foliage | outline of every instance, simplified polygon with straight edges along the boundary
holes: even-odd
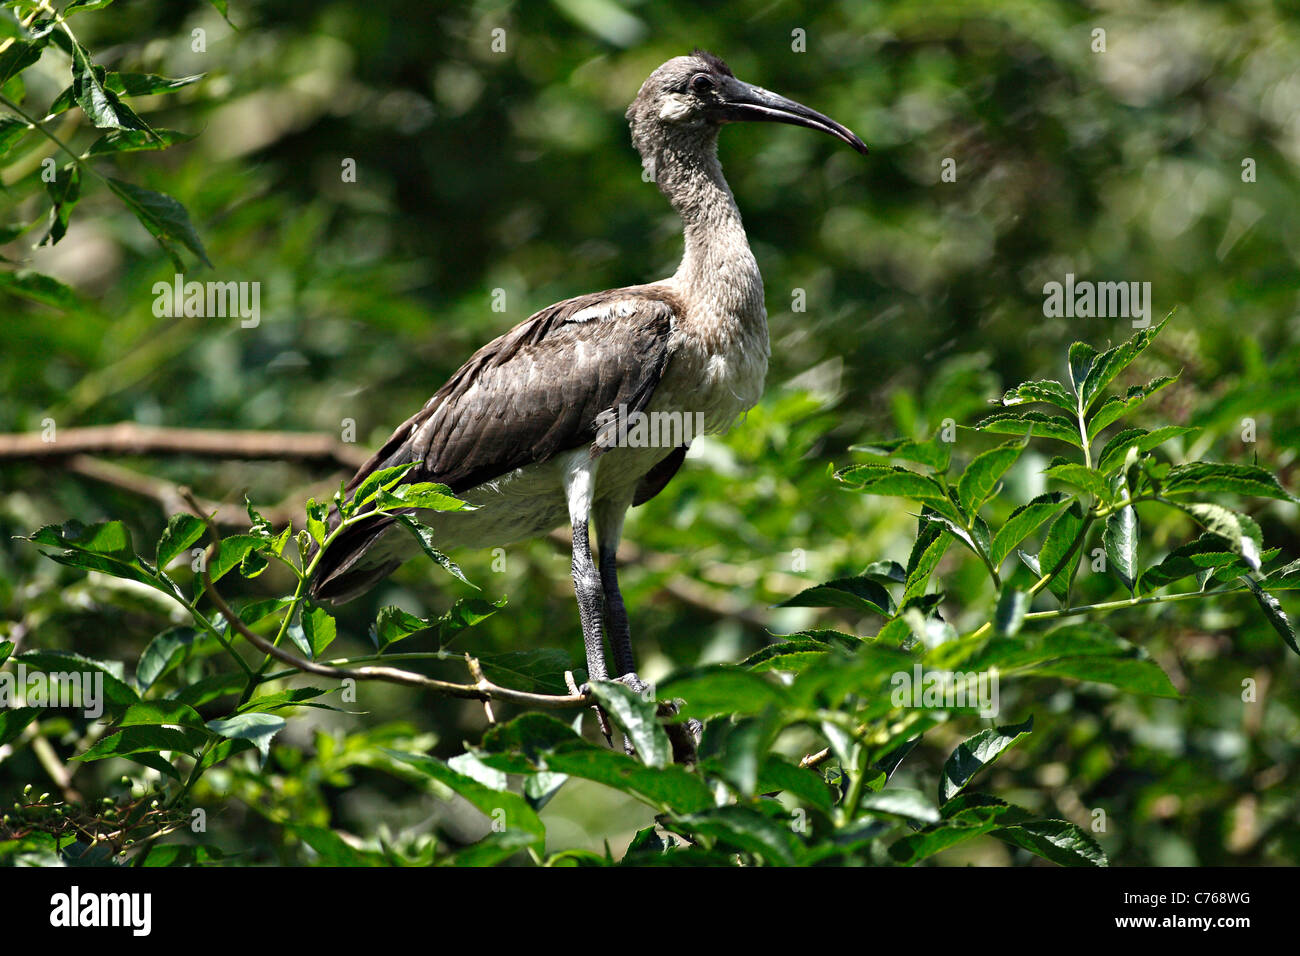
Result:
[[[970,801],[973,788],[1021,807],[1030,819],[1068,821],[1122,865],[1291,863],[1300,858],[1299,667],[1275,624],[1295,613],[1284,560],[1300,552],[1296,505],[1234,491],[1166,493],[1208,484],[1255,490],[1257,474],[1193,464],[1228,461],[1278,474],[1295,491],[1300,446],[1294,223],[1300,189],[1293,103],[1300,21],[1287,9],[1192,0],[1173,9],[1092,4],[58,3],[38,59],[9,76],[0,93],[67,145],[81,163],[0,103],[0,430],[17,433],[123,421],[192,427],[322,430],[373,449],[483,342],[565,295],[646,281],[671,273],[681,250],[671,210],[640,177],[621,113],[649,69],[700,44],[738,73],[844,121],[871,144],[865,160],[799,129],[730,126],[721,136],[721,158],[765,279],[774,355],[765,400],[724,438],[701,440],[666,493],[629,515],[623,580],[642,674],[676,696],[666,677],[745,659],[766,684],[763,655],[786,663],[868,653],[848,635],[1023,643],[1043,655],[1063,645],[1098,649],[1004,669],[998,727],[1034,724],[950,802],[939,803],[950,756],[996,745],[995,726],[964,714],[933,725],[892,774],[887,787],[858,796],[858,814],[902,789],[967,822],[1004,820],[924,859],[933,864],[1022,863],[1052,840]],[[303,526],[302,501],[330,498],[340,476],[314,466],[133,457],[108,463],[0,461],[0,638],[28,652],[103,661],[105,690],[154,702],[196,686],[187,702],[206,722],[228,720],[249,680],[213,635],[149,576],[171,577],[188,599],[202,593],[184,565],[210,537],[165,554],[196,529],[173,488],[227,503],[218,520],[230,563],[215,584],[272,641],[299,580],[230,504],[247,495],[278,530]],[[493,830],[472,803],[397,754],[427,755],[492,788],[514,754],[499,735],[518,719],[544,739],[553,719],[406,686],[359,684],[356,704],[319,676],[295,676],[287,665],[258,694],[331,690],[270,714],[285,720],[264,757],[252,739],[203,771],[183,802],[208,811],[208,832],[174,831],[142,860],[212,862],[197,846],[221,846],[226,864],[475,860],[465,847]],[[560,696],[579,641],[566,568],[549,541],[449,556],[481,592],[414,560],[367,596],[324,617],[302,605],[280,644],[305,659],[370,658],[461,679],[467,649],[490,681]],[[0,709],[0,795],[26,805],[26,783],[94,816],[95,798],[165,801],[185,784],[128,756],[78,760],[112,725],[63,710]],[[1044,282],[1087,277],[1150,281],[1154,320],[1177,303],[1178,315],[1092,402],[1078,447],[1073,411],[1039,400],[1052,386],[1017,386],[1012,403],[986,407],[1016,383],[1058,380],[1074,394],[1061,354],[1072,340],[1104,344],[1127,337],[1114,317],[1044,315]],[[547,831],[540,858],[558,863],[643,857],[669,842],[655,804],[573,773],[552,795],[546,773],[527,774],[523,797]],[[262,324],[156,315],[152,289],[179,269],[106,179],[175,198],[185,209],[212,270],[178,238],[163,236],[194,278],[262,282]],[[34,527],[118,523],[139,546],[139,566],[120,552],[100,556],[111,572],[63,566],[26,541]],[[818,774],[784,770],[828,747],[834,730],[791,724],[762,746],[776,759],[761,768],[791,811],[816,806]],[[945,481],[956,498],[860,494],[851,480],[827,481],[827,462],[907,469],[876,488]],[[1129,448],[1163,440],[1133,476],[1155,499],[1099,515],[1123,501]],[[507,827],[484,845],[481,862],[522,859],[512,840],[537,848],[528,828]],[[1072,577],[1063,569],[1029,601],[1036,576],[1018,552],[1052,570],[1087,521]],[[865,436],[902,435],[927,462],[848,449]],[[33,6],[0,6],[0,45],[42,41],[21,24]],[[705,780],[731,745],[728,721],[712,720],[703,743]],[[841,858],[870,856],[935,824],[912,820]],[[830,747],[833,826],[854,775]],[[606,749],[584,718],[583,737],[604,756],[569,757],[636,771],[636,761]],[[437,623],[461,602],[451,627],[478,620],[446,650]],[[1083,618],[1032,618],[1073,605],[1116,605]],[[96,126],[102,106],[153,131]],[[908,652],[929,665],[958,668],[922,640]],[[1038,432],[991,487],[986,483],[1028,431]],[[134,76],[176,78],[155,93],[128,84]],[[91,110],[69,103],[75,66]],[[1249,519],[1236,525],[1196,505],[1224,507]],[[1151,429],[1107,446],[1130,422]],[[355,160],[356,182],[341,182],[340,164]],[[222,631],[222,619],[201,597],[195,604]],[[162,554],[150,545],[183,520]],[[1091,50],[1091,32],[1104,27],[1105,53]],[[41,180],[42,159],[55,163],[56,184]],[[188,780],[192,758],[168,760]]]
[[[463,865],[502,862],[524,851],[538,864],[609,864],[612,856],[565,850],[546,856],[546,827],[536,813],[571,778],[594,781],[652,807],[657,825],[637,832],[621,863],[660,865],[914,863],[985,834],[1061,865],[1106,865],[1106,856],[1085,830],[1066,820],[1042,818],[1001,798],[970,789],[972,780],[1033,729],[1033,721],[982,729],[958,745],[943,764],[935,797],[888,783],[926,733],[967,713],[997,716],[1001,678],[1047,677],[1104,684],[1131,695],[1180,696],[1151,657],[1094,620],[1039,630],[1039,622],[1084,617],[1138,604],[1252,594],[1288,646],[1300,655],[1292,625],[1270,590],[1296,587],[1300,561],[1284,566],[1247,515],[1194,497],[1218,492],[1291,499],[1270,473],[1258,467],[1202,462],[1172,465],[1157,458],[1162,431],[1119,425],[1093,464],[1092,437],[1134,410],[1150,385],[1098,404],[1108,386],[1163,328],[1162,324],[1102,353],[1080,342],[1070,348],[1071,385],[1032,381],[1006,393],[1001,404],[1048,403],[1067,413],[1047,436],[1075,446],[1083,460],[1054,459],[1045,474],[1076,491],[1039,495],[994,530],[981,515],[1025,449],[1019,440],[976,454],[954,481],[944,440],[879,442],[865,452],[880,461],[843,468],[835,478],[863,494],[912,498],[923,507],[908,564],[880,560],[857,576],[808,588],[787,605],[862,608],[886,619],[873,637],[812,630],[788,636],[737,665],[717,664],[676,674],[657,689],[677,706],[671,719],[704,721],[703,749],[687,766],[675,764],[656,700],[609,681],[594,684],[592,699],[626,736],[632,755],[618,753],[552,716],[530,712],[490,728],[480,742],[451,760],[384,747],[372,757],[444,798],[454,793],[492,821],[490,834],[457,850],[397,835],[412,860]],[[268,688],[286,675],[270,672],[271,653],[252,667],[233,645],[264,620],[272,621],[274,648],[287,636],[306,660],[319,659],[338,633],[334,616],[303,597],[324,546],[352,525],[392,509],[456,510],[465,506],[444,485],[402,482],[409,464],[376,472],[349,498],[341,487],[333,501],[339,519],[329,528],[325,506],[308,501],[306,529],[294,537],[298,558],[285,554],[292,528],[278,532],[249,504],[250,532],[217,539],[193,560],[195,591],[188,594],[168,572],[206,532],[203,520],[174,514],[156,545],[156,564],[139,556],[121,522],[41,528],[29,538],[60,564],[148,585],[174,600],[193,620],[190,629],[171,628],[149,641],[129,682],[112,663],[28,651],[15,659],[35,666],[92,668],[112,675],[107,730],[76,759],[124,758],[161,773],[166,808],[180,808],[205,773],[244,753],[264,767],[274,739],[299,707],[331,708],[326,687]],[[983,626],[960,636],[941,614],[945,594],[929,590],[939,557],[955,539],[987,569],[997,596]],[[429,621],[386,607],[370,630],[377,651],[362,660],[385,660],[392,645],[419,632],[436,635],[436,661],[459,632],[495,609],[481,600]],[[232,571],[255,579],[274,559],[299,581],[294,594],[245,604],[236,620],[199,609],[205,594],[226,612],[214,584]],[[1181,509],[1207,530],[1143,568],[1137,508],[1151,505]],[[100,843],[94,829],[38,829],[39,804],[8,823],[10,853],[35,851],[51,836],[54,850],[80,859]],[[1099,523],[1113,583],[1127,598],[1072,605],[1070,588],[1091,532]],[[391,850],[350,847],[329,830],[293,831],[327,863],[383,864],[394,860]],[[825,736],[826,750],[794,763],[775,746],[785,732],[806,725]],[[1037,433],[1044,415],[988,416],[976,429]],[[460,571],[429,544],[431,532],[409,513],[404,514],[432,561],[459,578]],[[1000,571],[1012,548],[1035,580],[1022,588],[1020,566],[1004,580]],[[1045,588],[1060,601],[1057,609],[1029,610]],[[204,719],[196,707],[232,699],[220,716]],[[221,860],[224,848],[202,845],[204,860]],[[1168,587],[1191,577],[1196,590],[1173,592]],[[1042,539],[1036,555],[1022,549],[1031,536]],[[196,862],[190,852],[166,857],[176,863]]]

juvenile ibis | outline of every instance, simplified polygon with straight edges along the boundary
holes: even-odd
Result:
[[[568,523],[572,531],[572,577],[582,629],[589,680],[609,679],[603,637],[609,638],[614,677],[640,691],[646,687],[635,672],[628,617],[619,588],[615,555],[628,509],[658,495],[682,464],[688,441],[670,445],[616,440],[615,420],[637,414],[668,413],[721,434],[760,399],[770,353],[762,280],[736,204],[717,159],[718,130],[726,123],[748,121],[788,123],[828,133],[865,155],[867,147],[851,130],[813,109],[738,79],[718,56],[698,50],[665,62],[647,78],[625,115],[644,167],[683,220],[685,253],[675,274],[658,281],[579,296],[544,308],[476,352],[417,413],[402,424],[351,480],[349,492],[377,470],[415,461],[403,482],[442,482],[475,507],[473,511],[421,513],[440,547],[497,547],[537,536]],[[413,539],[388,516],[376,515],[339,533],[321,557],[309,592],[315,600],[341,604],[366,591],[417,552]],[[593,561],[588,535],[594,519],[599,561]]]

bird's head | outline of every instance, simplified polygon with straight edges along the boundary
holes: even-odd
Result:
[[[731,122],[753,121],[786,123],[826,132],[864,154],[868,149],[860,138],[845,126],[797,102],[737,79],[727,64],[715,55],[698,49],[690,55],[675,57],[656,69],[645,82],[626,114],[636,147],[643,157],[652,157],[666,140],[689,138],[711,139],[720,125]]]

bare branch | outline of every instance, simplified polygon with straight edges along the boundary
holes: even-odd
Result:
[[[52,442],[39,432],[0,435],[0,459],[51,460],[82,454],[172,456],[176,455],[226,459],[286,461],[333,465],[351,470],[360,466],[366,457],[363,450],[340,441],[330,434],[307,432],[277,432],[176,428],[144,426],[131,422],[121,422],[114,425],[58,429]]]

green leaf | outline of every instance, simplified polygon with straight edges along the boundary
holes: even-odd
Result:
[[[534,773],[543,771],[591,780],[635,797],[659,809],[687,813],[705,810],[715,804],[710,789],[698,775],[674,764],[661,768],[647,767],[630,757],[584,740],[567,725],[547,714],[524,714],[509,723],[494,726],[484,736],[481,757],[485,763],[511,773]]]
[[[1246,583],[1271,625],[1292,651],[1300,655],[1300,647],[1297,643],[1296,631],[1277,598],[1265,591],[1248,574],[1241,577]]]
[[[302,628],[311,651],[312,659],[318,659],[321,655],[335,639],[337,631],[335,620],[324,607],[313,607],[304,611],[301,618]]]
[[[238,714],[229,718],[211,720],[205,725],[209,730],[230,740],[250,742],[260,752],[263,765],[268,755],[272,738],[288,724],[284,718],[270,714],[251,712]]]
[[[994,566],[998,567],[1020,542],[1035,531],[1057,511],[1068,496],[1058,492],[1050,492],[1036,497],[1013,511],[1006,522],[995,534],[990,546],[990,558]]]
[[[1283,489],[1276,478],[1269,472],[1256,466],[1225,463],[1193,462],[1172,467],[1162,486],[1162,493],[1167,496],[1221,492],[1291,501],[1300,500]]]
[[[412,461],[371,473],[362,482],[351,497],[351,508],[349,513],[353,513],[369,502],[381,489],[389,490],[398,484],[406,473],[416,466],[419,462]]]
[[[36,650],[22,653],[15,659],[25,664],[32,670],[40,670],[48,674],[59,673],[85,674],[89,671],[96,671],[103,675],[103,698],[113,705],[130,705],[140,700],[139,695],[122,678],[122,667],[120,663],[96,660],[76,653]]]
[[[43,708],[39,707],[0,707],[0,746],[6,745],[18,737],[33,720],[42,712]]]
[[[1137,559],[1139,528],[1136,512],[1133,506],[1128,505],[1113,513],[1107,517],[1102,537],[1103,545],[1110,562],[1111,567],[1131,594],[1135,592],[1135,585],[1138,572]]]
[[[210,267],[211,263],[183,205],[171,196],[109,177],[108,185],[127,205],[146,228],[180,268],[180,260],[172,244],[179,243],[190,251],[202,262]]]
[[[785,701],[785,691],[777,684],[760,674],[731,665],[716,665],[678,676],[671,677],[656,689],[661,699],[683,698],[686,702],[681,706],[680,717],[693,716],[703,720],[718,715],[750,715],[760,713],[770,706],[779,708]]]
[[[906,580],[906,571],[898,562],[890,560],[873,562],[864,569],[862,576],[878,582],[883,585],[894,584],[904,584]]]
[[[51,525],[40,529],[27,539],[35,543],[65,548],[62,552],[55,554],[45,552],[47,557],[63,565],[90,571],[96,571],[116,577],[146,584],[173,597],[177,592],[169,580],[162,577],[152,568],[146,567],[133,550],[130,535],[123,522],[115,521],[87,526],[76,520],[71,520],[60,526]]]
[[[1059,440],[1078,448],[1083,447],[1077,423],[1061,415],[1049,415],[1038,412],[999,412],[982,419],[974,427],[978,430],[996,434],[1029,435]]]
[[[449,573],[464,583],[477,589],[464,575],[460,568],[448,557],[433,546],[434,531],[411,515],[395,515],[394,517],[398,524],[404,527],[416,538],[425,554]]]
[[[1207,569],[1239,567],[1242,573],[1250,569],[1233,543],[1217,534],[1207,532],[1194,541],[1173,550],[1157,564],[1143,572],[1139,580],[1137,591],[1147,593],[1184,578],[1196,575]]]
[[[1138,408],[1150,397],[1177,380],[1178,376],[1165,376],[1156,379],[1142,386],[1132,386],[1123,397],[1115,396],[1106,400],[1092,416],[1088,423],[1088,437],[1091,442],[1106,427]]]
[[[228,4],[227,0],[209,0],[210,5],[219,12],[228,25],[235,29],[235,26],[228,16]]]
[[[12,653],[15,647],[14,642],[7,640],[0,640],[0,665],[3,665],[4,663]]]
[[[369,629],[369,634],[377,649],[382,650],[391,644],[433,626],[433,620],[421,618],[394,605],[382,607],[375,621]]]
[[[387,606],[381,609],[375,622],[369,629],[369,634],[377,649],[382,650],[392,643],[429,629],[438,647],[444,646],[462,631],[475,625],[493,614],[507,602],[503,597],[495,603],[480,599],[459,599],[448,612],[435,619],[420,618],[395,606]]]
[[[1012,406],[1027,403],[1044,403],[1051,404],[1073,414],[1076,410],[1076,401],[1061,383],[1054,380],[1044,380],[1023,383],[1005,393],[1001,400],[1002,406]]]
[[[167,93],[195,83],[203,78],[206,74],[199,74],[178,78],[171,78],[145,73],[123,73],[108,71],[99,78],[105,89],[113,93],[129,96],[140,96]],[[47,111],[46,118],[51,118],[65,112],[77,103],[74,87],[70,85],[56,97]]]
[[[1197,429],[1180,426],[1165,426],[1149,432],[1140,428],[1126,428],[1115,434],[1104,447],[1101,455],[1097,458],[1095,467],[1105,475],[1124,465],[1130,447],[1135,447],[1141,452],[1147,452],[1173,438],[1195,431]]]
[[[134,557],[130,532],[122,521],[112,521],[89,525],[85,525],[73,519],[61,526],[49,525],[38,530],[27,539],[39,544],[74,548],[90,553],[118,558],[125,560]]]
[[[205,523],[195,516],[183,513],[178,513],[171,516],[163,533],[158,540],[156,548],[156,563],[159,570],[164,570],[177,556],[186,551],[202,537],[206,527]]]
[[[154,637],[142,654],[136,666],[135,680],[142,693],[147,692],[157,680],[179,664],[186,656],[198,635],[194,629],[182,626],[176,626],[165,630]]]
[[[942,487],[934,478],[897,466],[864,464],[845,467],[834,475],[836,479],[854,490],[874,495],[915,498],[920,500],[935,499],[947,501],[947,496]]]
[[[951,537],[943,533],[943,526],[931,519],[937,515],[931,509],[923,508],[919,518],[917,535],[905,570],[906,574],[904,601],[924,594],[930,577],[949,547]]]
[[[446,485],[428,482],[409,484],[398,484],[392,491],[378,490],[377,501],[380,507],[384,509],[410,507],[442,511],[474,510],[468,503],[456,497]]]
[[[966,787],[978,772],[995,761],[997,757],[1025,734],[1032,732],[1033,720],[1032,716],[1023,723],[995,728],[987,728],[963,742],[946,761],[943,770],[939,793],[940,802],[945,803]]]
[[[887,789],[879,792],[864,794],[859,803],[859,809],[864,813],[897,817],[923,824],[935,823],[941,819],[939,811],[931,804],[919,790],[897,789]]]
[[[251,552],[268,547],[268,540],[262,536],[249,534],[236,534],[223,538],[208,564],[209,575],[214,583],[243,562],[244,558]]]
[[[1080,400],[1080,410],[1086,413],[1095,400],[1114,379],[1122,371],[1139,355],[1143,352],[1169,320],[1168,316],[1157,325],[1139,331],[1128,340],[1096,356],[1091,362],[1080,387],[1075,388]],[[1074,366],[1074,347],[1071,351],[1071,365]]]
[[[314,704],[309,702],[328,693],[326,689],[315,687],[298,687],[287,690],[255,697],[238,708],[238,713],[246,713],[253,712],[268,713],[278,710],[303,706],[315,707],[319,709],[337,710],[324,704]]]
[[[22,139],[31,128],[25,122],[8,117],[0,117],[0,157],[10,150],[12,146]],[[5,236],[0,236],[5,241],[11,241]]]
[[[1108,866],[1107,858],[1099,846],[1082,830],[1074,824],[1059,820],[1041,820],[993,830],[992,835],[1006,842],[1011,843],[1052,862],[1065,866],[1082,866],[1101,867]]]
[[[177,728],[145,725],[127,727],[102,738],[86,751],[73,759],[89,762],[102,759],[145,753],[176,752],[193,756],[208,738],[204,731],[192,728]]]
[[[79,311],[82,304],[74,291],[62,283],[48,276],[28,270],[17,272],[0,271],[0,289],[22,298],[65,311]]]
[[[79,167],[71,164],[57,172],[55,179],[46,184],[46,190],[52,204],[50,215],[50,225],[48,231],[37,245],[55,245],[65,236],[71,212],[80,198],[81,192],[81,173]]]
[[[938,648],[927,655],[928,666],[934,669],[954,669],[988,671],[997,668],[1000,673],[1045,676],[1108,684],[1130,693],[1175,698],[1179,696],[1166,675],[1142,649],[1124,640],[1095,620],[1060,626],[1045,634],[1021,634],[1016,639],[996,638],[975,642],[976,653],[962,655],[962,647]]]
[[[1097,350],[1087,343],[1081,342],[1074,342],[1068,350],[1068,365],[1071,385],[1082,402],[1083,385],[1098,356]]]
[[[1261,563],[1261,554],[1263,549],[1262,534],[1258,524],[1250,517],[1230,510],[1220,505],[1204,503],[1189,503],[1177,505],[1208,531],[1226,540],[1234,551],[1241,555],[1252,570],[1259,570]]]
[[[1054,521],[1049,529],[1037,557],[1040,573],[1044,575],[1051,573],[1060,563],[1065,562],[1048,583],[1048,587],[1063,605],[1067,602],[1070,589],[1079,565],[1083,547],[1075,548],[1072,557],[1067,558],[1084,524],[1084,512],[1077,498]]]
[[[697,814],[672,817],[672,827],[694,837],[707,836],[741,852],[753,854],[772,864],[793,866],[800,843],[788,825],[747,807],[738,805],[729,805],[715,808]]]
[[[100,9],[111,4],[114,0],[73,0],[62,10],[65,17],[73,13],[80,11],[88,11]]]
[[[1067,462],[1055,465],[1042,472],[1047,478],[1073,486],[1093,495],[1100,501],[1109,502],[1111,498],[1110,489],[1101,473],[1080,463]]]
[[[121,101],[116,93],[104,86],[105,70],[91,62],[85,49],[73,41],[71,49],[72,63],[72,88],[73,98],[94,125],[101,128],[140,130],[148,128],[137,114]]]
[[[150,130],[114,130],[99,138],[87,151],[88,156],[140,151],[159,150],[193,140],[195,135],[162,128]]]
[[[46,43],[45,39],[36,40],[12,39],[8,46],[0,52],[0,85],[4,84],[40,59]]]
[[[292,824],[286,828],[318,855],[322,865],[332,867],[376,867],[389,865],[383,854],[358,848],[347,842],[336,831],[323,827]]]
[[[1005,585],[1000,594],[994,617],[994,631],[995,635],[1010,637],[1018,633],[1022,627],[1029,604],[1029,599],[1025,592]]]
[[[978,455],[969,464],[958,481],[958,496],[964,511],[972,516],[995,492],[1002,476],[1019,457],[1025,447],[1024,442],[1009,442]]]
[[[865,576],[836,579],[805,590],[781,603],[777,607],[791,607],[844,608],[860,611],[864,610],[888,616],[893,613],[894,607],[893,599],[887,590],[874,580]]]
[[[923,515],[926,519],[945,528],[973,552],[982,558],[988,558],[991,544],[987,525],[982,518],[975,516],[971,528],[968,530],[946,515],[934,513]]]
[[[202,730],[204,726],[202,719],[194,708],[181,702],[169,701],[142,701],[130,705],[117,723],[117,727],[174,725]]]
[[[647,699],[623,684],[611,681],[592,681],[590,685],[591,691],[616,725],[628,736],[639,758],[647,766],[661,768],[671,763],[672,751],[668,736],[657,720],[657,702],[652,699]]]
[[[432,781],[445,793],[457,794],[494,822],[503,824],[506,832],[515,831],[525,833],[531,838],[530,842],[540,850],[544,841],[545,829],[540,819],[524,798],[507,790],[494,788],[467,774],[457,771],[443,761],[431,756],[395,751],[384,748],[385,752]]]
[[[779,714],[773,707],[756,716],[730,721],[720,721],[711,728],[709,740],[703,741],[702,766],[709,772],[715,773],[733,787],[741,797],[748,799],[756,795],[762,765],[775,737],[781,729]]]
[[[567,650],[552,648],[534,648],[532,649],[477,656],[485,675],[494,682],[501,685],[534,692],[563,694],[568,692],[565,672],[574,670],[574,663]]]
[[[951,443],[944,441],[937,435],[928,440],[919,442],[907,439],[897,439],[851,446],[849,451],[881,457],[910,461],[927,466],[939,473],[947,472],[951,457]]]
[[[1129,693],[1175,699],[1181,697],[1162,669],[1154,661],[1136,656],[1120,657],[1077,656],[1061,658],[1027,668],[1024,672],[1036,675],[1105,684],[1116,687]]]
[[[768,754],[764,760],[755,788],[757,792],[768,793],[778,791],[790,793],[810,805],[824,812],[829,812],[833,805],[833,794],[821,775],[812,768],[801,767],[777,754]]]

